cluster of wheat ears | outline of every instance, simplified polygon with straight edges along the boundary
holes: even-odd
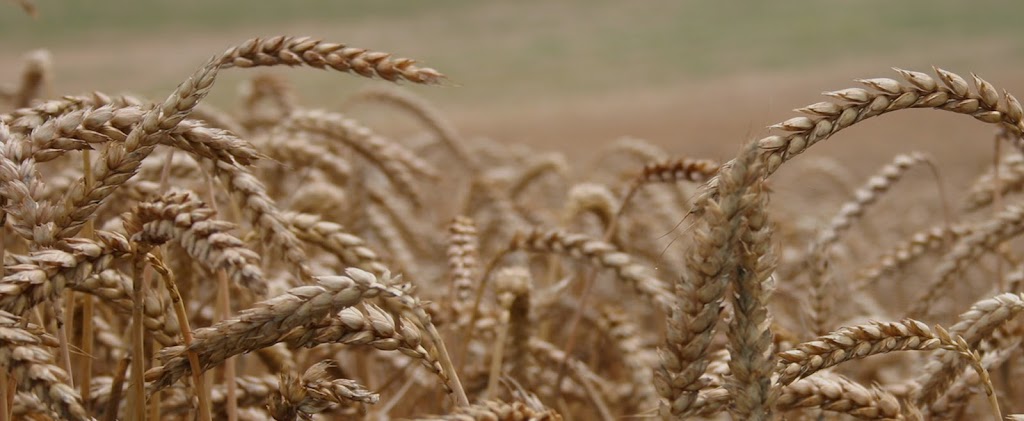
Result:
[[[401,90],[373,88],[354,94],[344,107],[385,106],[391,118],[413,117],[428,134],[392,140],[337,112],[302,108],[281,76],[258,74],[245,85],[240,111],[229,114],[201,103],[221,70],[267,66],[309,67],[404,83],[438,84],[443,74],[390,54],[307,38],[278,37],[246,41],[210,59],[162,102],[103,94],[43,98],[51,72],[46,53],[28,56],[19,82],[0,93],[9,111],[0,115],[0,183],[4,228],[0,233],[0,420],[319,419],[572,420],[731,418],[736,419],[948,419],[1001,416],[1021,407],[1024,326],[1013,318],[1024,309],[1020,257],[1006,244],[1024,230],[1024,206],[1002,198],[1024,188],[1024,159],[1012,146],[975,185],[962,212],[948,211],[934,226],[895,244],[871,244],[875,259],[853,262],[845,236],[902,176],[914,167],[936,167],[924,153],[900,155],[857,190],[830,222],[809,227],[768,217],[770,175],[810,146],[870,117],[911,108],[951,111],[997,126],[1001,141],[1020,147],[1024,113],[1018,100],[983,80],[936,69],[934,75],[897,69],[897,78],[858,79],[862,87],[837,90],[746,146],[730,162],[676,158],[641,140],[623,139],[600,153],[596,164],[571,174],[564,157],[482,139],[466,139],[423,100]],[[911,278],[917,296],[910,309],[885,308],[884,292]],[[974,305],[956,309],[946,290],[971,281]],[[667,227],[674,246],[664,247]]]

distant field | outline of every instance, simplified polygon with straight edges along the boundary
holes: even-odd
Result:
[[[29,19],[7,4],[0,14],[0,41],[5,59],[29,47],[91,48],[113,52],[146,40],[203,44],[204,56],[245,34],[272,34],[284,30],[340,39],[359,45],[410,54],[450,73],[458,83],[475,87],[464,96],[493,95],[495,88],[529,95],[554,89],[567,93],[593,92],[627,85],[672,84],[685,77],[708,77],[757,71],[801,68],[845,58],[929,48],[963,48],[970,41],[1006,40],[1015,59],[1024,55],[1019,16],[1024,15],[1024,1],[960,1],[954,0],[897,2],[879,1],[848,2],[830,1],[738,2],[648,1],[640,3],[607,1],[518,2],[440,1],[420,2],[290,1],[286,2],[214,1],[148,1],[104,0],[96,1],[40,1],[40,19]],[[163,81],[147,81],[146,90]],[[183,68],[194,66],[195,61],[184,61]]]
[[[162,96],[206,58],[228,46],[255,35],[304,34],[413,57],[450,75],[452,87],[418,89],[469,132],[556,145],[570,151],[581,139],[607,141],[626,133],[673,145],[684,132],[714,133],[716,139],[736,139],[727,146],[730,155],[735,143],[807,101],[816,101],[818,91],[847,86],[854,77],[886,75],[890,66],[927,69],[933,64],[988,76],[1009,89],[1020,85],[1016,76],[1024,57],[1024,40],[1018,18],[1024,14],[1024,1],[860,1],[704,2],[663,0],[620,2],[598,0],[490,2],[449,0],[425,2],[290,1],[253,3],[246,1],[40,1],[40,18],[31,20],[10,4],[0,2],[0,84],[14,77],[21,54],[35,48],[48,48],[55,54],[58,94],[96,90]],[[369,82],[322,72],[288,72],[307,103],[334,108],[351,92]],[[227,72],[211,96],[212,104],[231,105],[238,83],[251,72]],[[719,151],[715,142],[692,141],[685,146],[701,152]]]

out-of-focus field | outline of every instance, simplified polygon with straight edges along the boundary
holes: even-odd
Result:
[[[855,77],[891,76],[890,65],[927,71],[932,64],[962,73],[976,72],[1002,88],[1019,93],[1024,86],[1018,70],[1024,61],[1024,39],[1019,23],[1024,3],[1013,1],[845,2],[831,1],[740,2],[652,1],[475,2],[469,1],[393,2],[309,1],[271,2],[225,1],[104,1],[40,2],[40,17],[34,21],[7,3],[0,14],[0,82],[14,79],[21,54],[38,47],[52,50],[56,65],[56,93],[129,91],[160,98],[207,57],[236,42],[256,35],[305,34],[416,58],[450,75],[449,87],[413,88],[435,103],[467,133],[539,145],[586,157],[595,147],[625,134],[646,138],[682,155],[730,158],[740,143],[764,132],[765,126],[791,115],[791,109],[818,100],[819,92],[851,86]],[[972,173],[986,160],[990,134],[964,117],[953,118],[922,110],[861,125],[811,153],[842,153],[843,161],[866,164],[864,173],[900,152],[918,148],[935,154],[940,163],[961,166]],[[293,80],[306,103],[336,108],[348,93],[371,82],[324,73],[294,72]],[[212,104],[231,106],[240,81],[249,72],[227,72],[212,95]]]

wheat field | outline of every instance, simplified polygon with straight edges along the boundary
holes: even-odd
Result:
[[[0,193],[4,226],[0,243],[0,420],[324,420],[913,419],[1017,419],[1024,410],[1024,324],[1016,317],[1024,308],[1024,267],[1017,237],[1024,232],[1024,207],[1015,196],[1024,189],[1024,111],[1013,94],[972,73],[932,69],[884,69],[824,93],[819,103],[790,105],[794,115],[736,149],[732,160],[676,155],[640,138],[622,138],[598,147],[589,162],[542,149],[466,134],[411,84],[444,89],[457,85],[440,70],[394,54],[309,37],[277,36],[239,42],[201,64],[166,98],[95,92],[81,96],[54,94],[54,57],[41,49],[12,64],[20,76],[0,89]],[[965,172],[918,150],[897,154],[865,180],[852,175],[847,162],[803,151],[873,117],[911,109],[927,110],[930,119],[974,120],[990,132],[991,161],[964,192],[947,187],[946,174]],[[293,87],[298,74],[320,71],[338,78],[377,79],[348,94],[339,110],[307,105]],[[212,106],[207,98],[220,74],[244,75],[233,109]],[[352,115],[370,112],[420,128],[409,136],[390,137]],[[782,168],[823,187],[794,200],[774,175]],[[265,73],[270,67],[296,67],[291,73]],[[899,226],[925,227],[906,236]]]

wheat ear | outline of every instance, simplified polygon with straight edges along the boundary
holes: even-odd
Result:
[[[640,330],[635,320],[621,308],[607,306],[601,309],[601,322],[614,346],[621,356],[622,362],[629,376],[628,389],[625,400],[630,408],[640,411],[648,411],[657,407],[660,397],[654,387],[653,373],[651,369],[657,357],[652,348],[646,346]]]
[[[187,348],[179,347],[168,347],[161,351],[165,365],[151,369],[147,377],[153,380],[151,391],[156,391],[167,387],[190,372],[185,354],[189,351],[195,352],[199,357],[201,368],[205,371],[232,356],[270,346],[277,342],[292,329],[322,319],[328,314],[359,303],[365,298],[376,296],[388,288],[372,274],[356,269],[348,269],[345,276],[334,276],[320,277],[318,285],[296,287],[283,294],[258,303],[251,308],[239,312],[235,317],[220,322],[210,327],[195,330],[193,344]]]
[[[867,388],[841,375],[832,373],[821,373],[814,376],[799,380],[783,388],[776,403],[776,409],[780,411],[790,411],[805,408],[819,408],[823,410],[849,415],[859,419],[876,420],[900,420],[904,418],[899,401],[894,395],[878,387]]]
[[[127,231],[138,236],[138,240],[155,246],[176,238],[194,260],[214,273],[224,269],[235,283],[251,291],[257,296],[264,296],[268,290],[260,268],[258,255],[244,246],[241,241],[227,232],[235,227],[230,223],[213,219],[214,211],[193,194],[182,191],[173,191],[153,201],[139,204],[135,211],[125,223]]]
[[[380,77],[392,81],[402,79],[418,83],[437,83],[443,76],[432,69],[415,67],[410,59],[392,59],[390,54],[374,52],[306,38],[275,37],[268,39],[253,39],[229,49],[200,68],[160,105],[145,114],[140,125],[130,132],[124,143],[105,150],[93,169],[96,181],[89,189],[81,182],[66,195],[62,214],[55,218],[59,238],[74,235],[103,200],[119,185],[134,175],[143,159],[153,151],[160,134],[176,127],[206,95],[212,87],[220,68],[284,65],[303,65],[355,73],[367,77]]]
[[[418,417],[409,421],[444,421],[493,420],[518,420],[541,421],[561,421],[563,417],[553,410],[539,406],[516,401],[511,403],[496,401],[489,401],[474,405],[457,408],[452,414],[446,415],[428,416]]]
[[[556,230],[547,231],[536,229],[532,231],[518,233],[509,244],[507,251],[515,251],[519,250],[537,253],[557,253],[590,262],[600,267],[613,270],[617,277],[629,285],[640,295],[663,309],[671,308],[672,295],[665,287],[662,282],[652,275],[653,271],[644,265],[637,262],[632,256],[617,249],[614,245],[579,234],[574,234]]]
[[[290,212],[281,213],[282,219],[297,238],[310,244],[316,245],[337,257],[345,267],[354,267],[371,272],[378,276],[383,276],[388,270],[376,252],[361,238],[346,231],[344,227],[338,224],[327,221],[318,215]]]
[[[1000,410],[988,372],[981,364],[981,357],[977,352],[972,350],[963,337],[950,335],[942,326],[936,326],[934,332],[923,323],[912,319],[905,319],[898,322],[876,322],[843,328],[815,340],[798,345],[793,349],[779,354],[780,359],[778,385],[785,386],[796,380],[844,362],[890,352],[907,350],[924,351],[942,349],[955,352],[960,357],[966,359],[982,380],[994,414],[1000,419]]]
[[[879,198],[887,192],[912,168],[921,164],[930,162],[930,158],[919,152],[913,152],[906,154],[898,154],[891,163],[884,166],[854,193],[854,199],[842,205],[841,209],[831,220],[827,227],[820,233],[815,241],[819,247],[828,248],[837,242],[842,234],[861,218],[869,207],[876,203]]]
[[[694,232],[694,243],[686,257],[688,271],[676,285],[674,304],[668,317],[665,344],[661,353],[661,365],[655,372],[655,384],[663,399],[659,410],[664,418],[685,416],[697,410],[702,386],[700,379],[708,365],[708,351],[718,318],[727,285],[739,266],[740,239],[743,234],[741,227],[748,223],[746,215],[755,204],[749,200],[758,193],[752,189],[752,181],[763,176],[755,148],[749,145],[736,161],[720,170],[719,177],[720,196],[704,202],[701,222]]]
[[[1024,155],[1018,154],[1013,154],[1008,156],[996,167],[977,178],[970,188],[963,207],[967,211],[975,211],[992,204],[997,194],[1003,196],[1021,191],[1024,187]]]
[[[475,223],[471,218],[459,215],[455,217],[449,225],[447,255],[450,280],[449,292],[451,316],[457,327],[465,327],[469,317],[468,313],[471,309],[475,292],[475,282],[479,275],[479,239]]]
[[[310,419],[315,414],[325,411],[333,404],[340,404],[348,402],[359,402],[371,404],[376,403],[380,397],[354,381],[346,379],[331,379],[327,371],[332,363],[327,360],[313,365],[300,376],[295,376],[290,373],[281,375],[278,390],[269,397],[268,409],[273,419],[281,421],[293,421],[299,418]]]
[[[976,347],[984,340],[990,338],[996,329],[1011,320],[1024,310],[1024,296],[1010,293],[1005,293],[976,302],[968,311],[960,315],[960,320],[949,328],[950,335],[961,335],[969,346]],[[949,353],[941,353],[928,362],[923,372],[918,378],[918,382],[921,386],[916,397],[916,402],[919,407],[926,407],[936,401],[953,383],[965,367],[964,361]]]
[[[68,374],[54,364],[52,353],[43,347],[56,345],[52,337],[41,337],[36,333],[31,332],[22,327],[22,322],[18,317],[6,312],[0,312],[0,365],[16,379],[20,388],[27,390],[40,399],[61,420],[91,420],[82,404],[80,396],[76,390],[66,384]]]
[[[736,205],[744,214],[739,222],[737,238],[737,263],[735,268],[726,267],[723,275],[733,279],[733,318],[729,325],[728,333],[729,367],[733,377],[725,384],[733,399],[732,413],[739,419],[758,420],[771,419],[771,412],[778,392],[772,388],[771,376],[775,363],[771,317],[768,313],[768,303],[771,292],[765,286],[776,267],[776,260],[772,242],[773,229],[767,215],[768,196],[755,150],[751,148],[744,152],[749,155],[745,159],[749,166],[737,181],[747,190]]]
[[[949,111],[973,116],[980,121],[1006,127],[1013,133],[1019,135],[1024,131],[1024,113],[1018,100],[1011,94],[1005,92],[1003,102],[994,86],[976,75],[972,75],[976,89],[972,91],[965,79],[958,75],[935,67],[938,80],[924,73],[899,69],[895,69],[905,81],[884,78],[862,79],[856,80],[870,89],[852,88],[823,93],[838,102],[820,102],[794,110],[807,115],[793,118],[771,127],[781,130],[783,134],[771,135],[756,141],[765,154],[767,174],[772,174],[784,163],[818,142],[826,139],[838,132],[866,119],[895,111],[914,108],[926,108]],[[713,179],[696,201],[701,203],[718,194],[718,181]]]
[[[66,285],[79,283],[93,274],[109,267],[116,261],[127,258],[130,253],[130,247],[127,239],[118,234],[96,231],[97,241],[74,238],[60,242],[55,249],[42,250],[30,254],[28,262],[8,267],[6,276],[0,282],[0,310],[22,315],[36,305],[62,290]]]
[[[411,200],[416,205],[422,204],[422,198],[417,187],[416,173],[434,179],[438,172],[410,151],[394,142],[382,138],[357,122],[338,114],[321,111],[295,111],[279,126],[280,136],[290,132],[304,132],[314,134],[343,143],[364,158],[378,167],[390,181],[393,187]],[[331,142],[327,148],[332,148],[337,155],[342,151]]]
[[[936,269],[934,278],[925,289],[925,293],[916,301],[908,314],[915,315],[925,315],[929,314],[935,302],[956,278],[960,272],[985,252],[994,249],[1000,244],[1024,232],[1024,206],[1018,205],[1010,205],[993,219],[979,226],[974,233],[967,236],[960,240],[943,258]]]
[[[856,289],[862,289],[870,286],[884,277],[898,274],[909,265],[931,252],[938,251],[950,245],[950,241],[956,241],[973,233],[976,228],[971,224],[958,224],[950,227],[945,224],[941,224],[915,233],[908,239],[898,243],[879,257],[875,263],[860,271],[860,277],[855,284]]]

